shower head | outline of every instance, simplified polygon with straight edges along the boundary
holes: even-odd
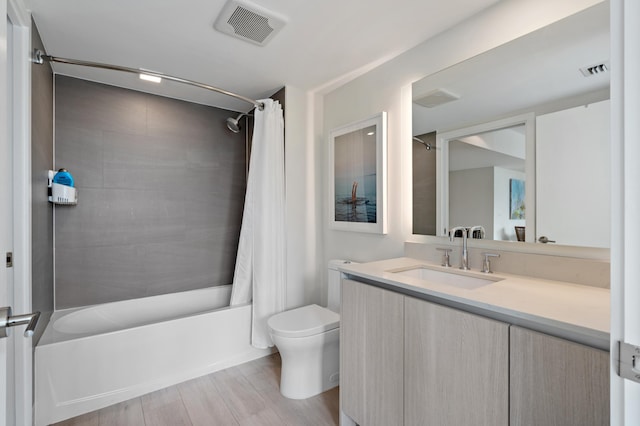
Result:
[[[239,133],[240,129],[240,126],[238,121],[240,117],[238,118],[234,118],[230,117],[226,119],[226,124],[228,128],[228,129],[235,133]]]
[[[239,120],[244,116],[250,116],[250,114],[248,113],[240,113],[236,118],[230,117],[226,119],[226,124],[229,130],[235,133],[239,133],[241,129],[241,127],[239,123]]]

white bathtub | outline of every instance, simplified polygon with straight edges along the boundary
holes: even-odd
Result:
[[[112,303],[83,308],[55,312],[35,350],[35,426],[43,426],[130,399],[171,385],[270,354],[272,351],[253,348],[250,343],[251,304],[228,308],[231,285]]]

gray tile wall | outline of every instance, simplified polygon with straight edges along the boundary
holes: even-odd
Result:
[[[53,74],[49,64],[45,63],[41,65],[32,64],[31,68],[32,76],[32,105],[31,120],[32,144],[31,155],[32,199],[32,309],[42,313],[33,341],[35,346],[43,331],[53,310],[54,298],[53,258],[53,206],[48,202],[47,187],[47,171],[53,167]],[[32,47],[45,51],[35,24],[32,21]]]
[[[415,141],[412,142],[413,192],[413,233],[424,235],[436,235],[436,133],[433,132],[417,136],[426,143],[431,143],[433,149],[427,150],[425,146]]]
[[[232,281],[246,185],[244,132],[234,134],[226,129],[225,119],[238,113],[57,75],[56,80],[56,107],[55,166],[66,168],[74,175],[80,202],[74,207],[56,207],[55,233],[56,309],[61,309],[227,284]]]

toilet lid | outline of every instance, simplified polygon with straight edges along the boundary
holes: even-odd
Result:
[[[317,334],[337,328],[339,325],[340,315],[326,308],[314,304],[279,313],[269,318],[268,325],[272,333],[284,337],[305,337]]]

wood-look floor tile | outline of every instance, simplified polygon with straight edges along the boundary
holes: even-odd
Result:
[[[220,425],[229,426],[238,424],[230,410],[209,376],[205,376],[182,383],[177,386],[191,421],[194,426],[203,426]]]
[[[257,390],[266,403],[282,420],[282,425],[291,425],[300,424],[301,419],[295,415],[300,404],[299,401],[292,400],[288,400],[282,396],[279,390],[278,382],[274,380],[268,371],[258,371],[250,374],[246,377],[247,381]]]
[[[145,424],[147,426],[191,426],[191,422],[177,387],[173,386],[145,395],[141,397]]]
[[[238,368],[233,367],[226,370],[220,371],[209,376],[213,382],[220,394],[238,422],[242,424],[243,421],[261,412],[268,407],[264,399],[248,381]]]
[[[338,424],[339,403],[338,387],[306,400],[293,400],[283,397],[280,392],[280,381],[281,361],[277,353],[260,359],[158,391],[100,410],[58,423],[54,426],[179,426],[184,425],[209,426],[334,426]]]
[[[89,413],[66,420],[56,423],[51,426],[99,426],[99,411],[95,411]]]
[[[99,426],[120,426],[141,425],[145,424],[141,400],[140,398],[137,398],[107,407],[99,411]]]
[[[306,400],[309,408],[309,413],[313,413],[313,418],[317,420],[313,423],[322,426],[339,425],[339,387],[335,387],[319,395],[313,397]]]
[[[240,426],[282,426],[286,424],[271,407],[267,407],[263,409],[244,418],[240,422]]]

